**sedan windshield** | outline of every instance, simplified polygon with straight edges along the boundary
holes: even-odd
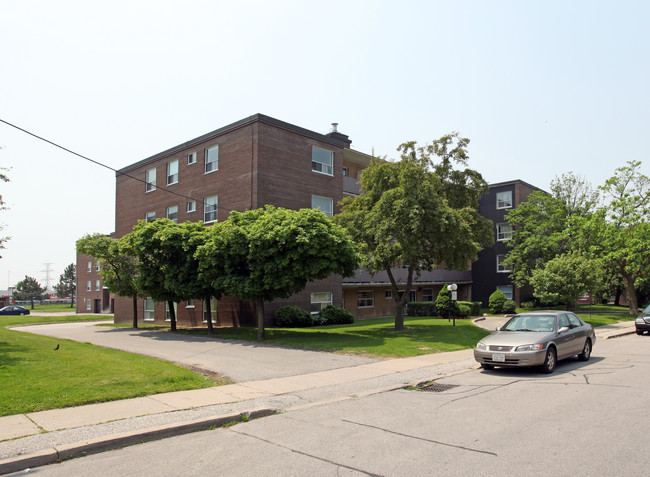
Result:
[[[555,317],[550,315],[517,315],[509,320],[501,329],[503,331],[516,331],[539,332],[550,332],[554,330],[554,323]]]

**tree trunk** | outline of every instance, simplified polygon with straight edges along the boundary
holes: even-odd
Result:
[[[174,302],[170,300],[169,302],[168,300],[168,305],[170,316],[170,321],[171,331],[174,332],[176,331],[176,319],[174,306]]]
[[[205,310],[207,314],[207,326],[208,334],[211,335],[214,333],[213,329],[213,325],[211,317],[211,298],[209,295],[206,299],[206,310]]]
[[[262,297],[257,297],[255,301],[255,308],[258,327],[258,340],[265,340],[264,315],[264,302]]]
[[[133,315],[133,323],[132,327],[134,328],[138,328],[137,309],[137,295],[132,297]]]
[[[625,274],[624,279],[626,288],[626,292],[630,313],[631,314],[638,314],[638,306],[635,288],[634,287],[634,278]]]

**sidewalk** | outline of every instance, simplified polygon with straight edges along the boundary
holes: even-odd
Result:
[[[386,391],[466,371],[477,366],[473,358],[473,349],[388,360],[287,377],[261,380],[196,390],[167,393],[138,398],[10,416],[0,417],[0,475],[43,465],[86,454],[100,452],[142,442],[211,428],[229,422],[241,421],[243,416],[254,418],[274,413]],[[596,328],[598,340],[635,333],[634,321]],[[504,318],[475,319],[477,325],[491,331],[504,322]]]

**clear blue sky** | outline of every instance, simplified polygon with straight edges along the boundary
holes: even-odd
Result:
[[[353,140],[353,149],[397,158],[396,147],[407,139],[425,143],[454,130],[471,139],[469,166],[480,171],[489,183],[520,179],[546,189],[555,176],[573,170],[598,186],[628,160],[643,160],[643,173],[650,175],[648,136],[650,105],[649,95],[650,1],[522,1],[456,0],[400,1],[148,1],[1,0],[0,7],[0,117],[117,169],[257,112],[325,134],[333,121]],[[114,173],[58,150],[0,123],[0,166],[10,168],[11,183],[0,183],[0,192],[11,209],[0,212],[5,234],[13,236],[0,253],[0,290],[30,274],[44,285],[47,268],[53,285],[66,265],[75,260],[75,240],[87,233],[111,233],[114,228]]]

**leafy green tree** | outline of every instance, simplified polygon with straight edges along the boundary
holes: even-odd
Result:
[[[551,194],[539,191],[533,192],[526,201],[507,213],[506,219],[513,227],[513,237],[508,243],[509,250],[504,263],[511,271],[511,280],[520,287],[529,284],[533,269],[540,267],[560,254],[567,253],[576,247],[574,238],[580,228],[577,221],[594,213],[598,197],[597,192],[582,178],[571,172],[553,180],[551,187]]]
[[[132,254],[124,237],[116,239],[101,234],[85,235],[75,243],[78,252],[92,257],[100,261],[102,265],[100,271],[104,284],[111,292],[121,296],[132,298],[133,314],[133,329],[138,327],[137,301],[138,291],[135,280],[138,272],[137,260]]]
[[[533,270],[530,282],[535,289],[534,294],[543,304],[563,304],[569,307],[575,307],[578,299],[587,292],[597,296],[604,285],[604,271],[600,261],[577,252],[572,252],[559,255],[548,262],[544,267]]]
[[[34,278],[27,276],[25,276],[24,280],[19,281],[16,285],[16,289],[14,292],[14,298],[18,300],[30,300],[31,304],[31,309],[34,309],[34,300],[39,300],[43,297],[46,290]]]
[[[448,290],[446,284],[443,285],[436,299],[435,306],[437,311],[441,317],[445,318],[449,318],[452,314],[454,310],[453,307],[453,303],[451,297],[451,291]]]
[[[54,287],[56,292],[59,297],[71,296],[71,307],[75,306],[74,305],[76,289],[76,266],[72,263],[64,269],[64,273],[60,275],[59,281]]]
[[[297,211],[267,206],[265,208],[242,212],[232,212],[228,220],[213,225],[207,229],[207,242],[198,248],[196,255],[200,262],[201,275],[211,283],[213,289],[226,295],[255,302],[258,330],[258,339],[264,339],[264,302],[288,297],[304,289],[308,281],[326,278],[333,273],[351,277],[359,264],[359,258],[352,241],[345,231],[320,211],[308,209]]]
[[[478,200],[488,186],[478,172],[469,169],[455,170],[454,164],[466,165],[468,139],[460,138],[456,132],[440,139],[425,147],[417,147],[415,142],[404,143],[398,148],[402,157],[397,163],[373,158],[369,167],[363,171],[361,178],[362,194],[342,200],[342,212],[334,218],[338,223],[344,225],[360,247],[363,256],[362,266],[372,273],[385,270],[389,276],[396,308],[395,330],[405,330],[403,311],[415,278],[422,272],[440,266],[460,270],[466,269],[482,248],[493,243],[492,223],[478,214]],[[399,293],[399,286],[391,270],[399,263],[409,268],[404,293]]]

